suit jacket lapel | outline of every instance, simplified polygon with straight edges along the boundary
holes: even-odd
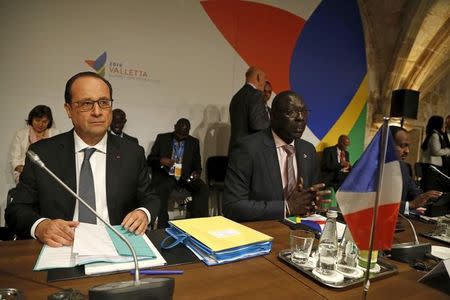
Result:
[[[62,140],[59,146],[60,150],[58,154],[60,158],[59,159],[60,162],[65,162],[61,166],[60,179],[70,188],[74,191],[77,191],[76,180],[75,154],[75,152],[73,129],[65,134],[65,140]],[[67,217],[72,219],[74,212],[76,198],[69,195],[66,199],[70,199],[67,203],[68,213]],[[62,199],[63,202],[67,200]]]
[[[106,194],[107,198],[108,210],[111,223],[111,216],[115,215],[114,211],[116,203],[115,199],[115,195],[117,195],[117,189],[120,188],[120,180],[118,174],[122,168],[122,164],[120,147],[116,140],[108,133],[107,147],[106,162]]]
[[[264,157],[267,163],[265,164],[267,167],[266,174],[269,174],[270,180],[273,184],[274,187],[278,187],[278,189],[274,189],[275,197],[274,199],[279,199],[279,198],[283,199],[283,192],[282,179],[280,170],[278,157],[274,140],[270,128],[265,130],[265,134],[263,139],[265,147],[264,152]]]

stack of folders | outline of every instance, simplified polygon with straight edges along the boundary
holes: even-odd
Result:
[[[85,265],[85,274],[87,275],[111,272],[134,269],[134,264],[131,252],[123,241],[113,232],[104,226],[84,223],[80,223],[75,230],[75,236],[73,245],[55,248],[44,245],[42,248],[33,271],[38,271],[57,268],[70,268],[79,265]],[[164,259],[146,235],[140,236],[126,231],[121,225],[113,226],[131,243],[135,250],[138,257],[139,268],[159,266],[166,264]]]
[[[237,261],[248,258],[267,254],[271,251],[273,238],[255,230],[221,216],[169,221],[170,227],[165,230],[171,236],[163,242],[162,247],[168,249],[182,243],[187,247],[201,260],[208,265],[214,265]],[[174,240],[171,244],[167,244],[172,237]]]

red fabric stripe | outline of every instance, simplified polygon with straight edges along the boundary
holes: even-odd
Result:
[[[375,231],[374,250],[379,250],[390,249],[392,245],[393,236],[399,211],[400,203],[391,204],[379,206],[376,226]],[[369,246],[371,224],[373,216],[373,207],[349,214],[343,216],[359,249],[362,250],[368,250]]]

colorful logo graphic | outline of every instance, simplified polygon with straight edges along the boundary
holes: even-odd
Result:
[[[104,77],[105,75],[105,69],[107,57],[107,53],[105,50],[95,61],[93,60],[86,60],[84,61],[98,73],[96,74],[98,74]]]
[[[153,79],[150,79],[149,74],[146,70],[140,69],[142,68],[129,67],[123,63],[118,61],[109,61],[107,68],[106,66],[107,56],[107,52],[105,51],[95,60],[85,60],[86,63],[91,67],[100,75],[104,77],[106,73],[111,77],[115,77],[123,79],[129,79],[151,81],[158,81]]]
[[[247,1],[210,0],[200,2],[204,9],[223,36],[247,64],[259,66],[267,73],[275,92],[291,89],[303,96],[312,113],[307,125],[312,134],[307,138],[321,150],[324,146],[335,145],[340,134],[349,134],[352,141],[352,149],[359,148],[358,153],[362,151],[364,138],[365,106],[368,89],[364,39],[357,1],[323,0],[316,8],[310,17],[304,19],[288,11],[264,4]]]

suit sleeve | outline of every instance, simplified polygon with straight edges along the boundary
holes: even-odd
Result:
[[[332,171],[332,172],[341,170],[341,167],[337,160],[334,160],[333,156],[333,152],[334,148],[325,148],[323,152],[323,157],[321,163],[321,167],[322,171],[328,171],[328,172]]]
[[[197,139],[195,139],[193,157],[193,170],[197,171],[201,171],[202,170],[201,163],[201,157],[200,153],[199,140]]]
[[[147,165],[145,159],[144,149],[139,145],[139,152],[137,157],[139,157],[139,161],[137,191],[137,207],[145,207],[150,213],[152,218],[151,223],[153,223],[157,215],[158,215],[160,199],[156,191],[151,186],[149,174]]]
[[[161,144],[161,140],[160,142],[161,136],[159,135],[157,135],[156,139],[151,149],[151,151],[147,158],[147,162],[148,166],[152,168],[154,170],[160,168],[160,164],[161,154],[160,156],[161,150],[160,151]]]
[[[251,95],[249,102],[248,122],[250,131],[253,133],[258,131],[263,130],[269,127],[270,123],[269,118],[265,106],[262,93],[257,90]]]
[[[238,221],[246,221],[270,219],[282,219],[284,211],[283,207],[284,203],[283,199],[279,199],[271,201],[260,201],[250,198],[251,192],[251,184],[259,184],[251,181],[254,175],[258,170],[254,163],[250,154],[242,144],[238,144],[231,154],[228,166],[224,185],[223,206],[224,215],[229,218]]]
[[[40,175],[36,173],[41,172],[27,157],[25,161],[25,165],[19,182],[17,186],[15,197],[5,211],[5,216],[6,224],[10,227],[12,231],[23,237],[29,237],[32,225],[41,217],[39,214],[39,206],[36,177]],[[30,149],[36,151],[31,144]]]

